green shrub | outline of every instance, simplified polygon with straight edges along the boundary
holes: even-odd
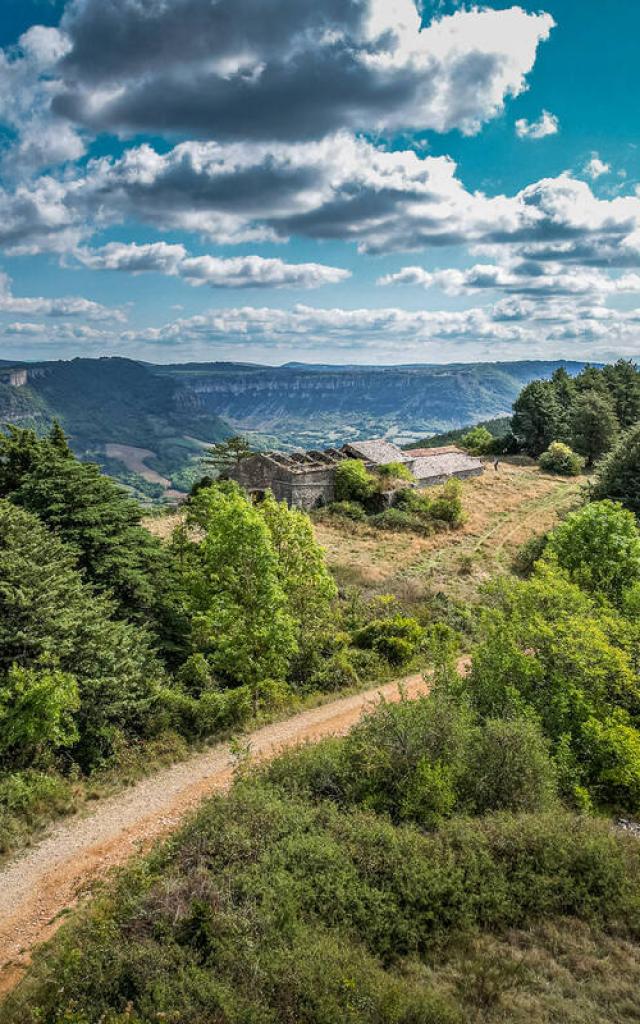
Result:
[[[447,523],[452,527],[458,527],[464,523],[464,514],[462,504],[462,487],[460,482],[457,478],[452,478],[445,483],[439,496],[432,500],[430,508],[430,513],[433,519]]]
[[[310,689],[321,692],[330,692],[355,687],[360,683],[360,677],[358,671],[354,664],[351,652],[344,650],[340,650],[322,662],[321,666],[310,679],[309,685]]]
[[[495,439],[488,429],[482,426],[476,426],[471,429],[460,438],[460,446],[469,452],[474,455],[484,455],[491,451]]]
[[[415,479],[412,472],[405,463],[399,462],[391,462],[377,467],[377,473],[381,481],[394,481],[392,480],[412,482]]]
[[[538,460],[539,467],[546,472],[567,476],[575,476],[580,474],[584,468],[585,462],[584,458],[576,453],[566,444],[555,441],[550,444],[546,451],[541,454]]]
[[[549,533],[534,534],[517,549],[512,558],[512,567],[515,572],[526,577],[530,576],[534,569],[535,564],[542,556],[547,546],[549,538]]]
[[[355,459],[346,459],[338,464],[335,476],[335,495],[338,502],[342,501],[365,503],[374,495],[377,489],[377,482],[374,476],[368,472],[363,461]]]
[[[427,537],[432,531],[432,527],[418,514],[396,507],[392,507],[371,517],[369,522],[378,529],[396,532],[411,532]]]
[[[598,597],[603,597],[619,607],[624,603],[626,592],[640,582],[640,532],[634,515],[620,504],[607,500],[591,503],[569,515],[550,535],[546,550],[547,556],[555,561],[579,587]]]
[[[374,620],[354,633],[353,641],[355,646],[374,651],[394,665],[400,665],[409,660],[417,651],[424,637],[424,630],[415,619],[397,615],[391,618]]]
[[[355,501],[344,501],[336,501],[331,503],[326,506],[326,512],[334,516],[355,521],[365,521],[367,517],[365,510],[362,505]]]
[[[236,786],[229,798],[214,798],[167,848],[123,874],[114,895],[101,897],[39,955],[27,981],[2,1005],[2,1024],[81,1024],[218,1020],[233,1023],[288,1021],[300,1024],[459,1024],[469,1017],[452,1013],[444,997],[435,998],[430,983],[434,954],[460,946],[482,930],[529,928],[539,920],[559,915],[572,916],[637,936],[640,845],[616,836],[608,824],[564,814],[492,816],[485,820],[451,820],[430,836],[362,812],[351,813],[325,803],[315,808],[304,800],[279,793],[272,786],[249,779]]]
[[[465,798],[476,813],[491,811],[534,812],[546,810],[554,803],[557,790],[555,768],[540,727],[533,719],[488,719],[475,735],[470,747],[461,785]]]
[[[16,843],[20,842],[39,826],[73,810],[76,798],[76,788],[73,782],[55,773],[46,773],[33,770],[0,774],[0,853],[7,853]]]

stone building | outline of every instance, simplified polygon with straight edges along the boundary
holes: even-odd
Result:
[[[309,510],[332,502],[335,497],[335,475],[337,464],[349,458],[361,459],[370,470],[389,463],[398,462],[405,464],[415,477],[417,487],[434,486],[453,477],[463,479],[479,475],[484,471],[482,462],[451,446],[438,449],[421,449],[417,452],[403,450],[385,439],[374,439],[365,441],[347,443],[342,447],[288,454],[277,452],[258,453],[244,460],[228,474],[250,493],[259,496],[269,489],[278,500],[285,500],[289,505]]]

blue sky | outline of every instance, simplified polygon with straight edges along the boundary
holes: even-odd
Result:
[[[377,363],[637,355],[640,347],[640,146],[638,124],[640,7],[625,0],[560,0],[476,5],[428,0],[417,10],[413,0],[158,0],[4,0],[0,17],[0,355],[8,359],[117,354],[158,361],[232,359],[279,363],[289,360]]]

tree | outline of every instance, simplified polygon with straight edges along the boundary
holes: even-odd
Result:
[[[241,436],[235,436],[217,443],[206,450],[203,460],[205,465],[216,470],[219,474],[223,474],[233,468],[237,468],[241,462],[254,454],[250,444],[246,438]]]
[[[460,446],[475,455],[481,455],[489,453],[492,449],[495,439],[488,429],[482,426],[475,426],[460,438]]]
[[[607,396],[593,390],[579,395],[574,403],[571,415],[571,425],[572,443],[574,450],[585,457],[589,467],[610,449],[615,442],[619,427],[611,399]]]
[[[287,600],[288,612],[296,624],[297,653],[292,667],[294,678],[307,678],[315,671],[323,654],[328,654],[335,628],[337,587],[327,567],[323,550],[316,541],[310,519],[304,512],[289,508],[285,502],[278,502],[269,493],[257,508],[269,531],[276,555],[279,579]]]
[[[640,419],[640,372],[631,360],[620,359],[614,364],[603,367],[602,374],[612,400],[617,418],[621,428],[626,430],[635,425]]]
[[[553,442],[538,460],[540,466],[545,472],[568,476],[577,476],[584,467],[584,459],[573,451],[569,446],[559,442]]]
[[[512,430],[528,454],[537,457],[555,440],[562,440],[563,414],[557,398],[553,383],[549,381],[535,380],[523,388],[513,406]]]
[[[0,756],[10,766],[24,766],[40,759],[45,752],[50,756],[61,747],[72,747],[79,737],[74,715],[81,706],[77,681],[72,675],[53,669],[34,669],[13,665],[5,677],[0,679]]]
[[[592,503],[571,514],[550,534],[544,557],[553,559],[579,587],[597,596],[601,595],[618,607],[622,606],[627,591],[640,581],[640,533],[634,515],[621,505],[608,500]]]
[[[146,619],[154,616],[158,603],[158,575],[162,561],[161,543],[140,525],[141,513],[139,505],[129,497],[119,485],[101,473],[97,464],[79,462],[70,452],[62,453],[60,436],[38,440],[31,432],[14,430],[0,440],[0,459],[3,463],[4,477],[1,494],[16,504],[34,513],[56,534],[72,547],[86,576],[100,591],[113,595],[123,616]]]
[[[203,489],[193,499],[188,512],[188,526],[202,531],[202,539],[194,541],[185,563],[184,589],[188,608],[192,617],[192,644],[194,651],[203,653],[215,673],[232,685],[247,684],[255,689],[262,680],[285,678],[297,649],[295,620],[291,615],[271,534],[261,512],[235,485]]]
[[[58,454],[64,457],[68,457],[72,455],[71,449],[68,442],[68,438],[59,422],[55,419],[49,433],[49,441]]]
[[[591,495],[596,500],[607,498],[619,502],[634,513],[636,517],[640,517],[640,423],[621,437],[613,448],[598,465]]]
[[[612,610],[604,609],[552,565],[539,563],[531,579],[525,582],[500,582],[494,586],[494,609],[485,614],[482,643],[475,649],[467,693],[474,707],[484,719],[533,713],[540,721],[564,775],[563,789],[570,793],[575,785],[588,785],[595,793],[602,780],[588,736],[593,722],[609,723],[612,715],[632,728],[640,721],[640,689],[635,669],[635,629]]]
[[[0,501],[0,684],[8,692],[20,685],[22,694],[49,693],[48,704],[61,689],[71,694],[70,676],[77,682],[79,705],[73,716],[78,738],[72,745],[74,759],[87,769],[111,755],[119,737],[144,734],[153,728],[153,715],[163,674],[144,629],[113,619],[114,605],[105,597],[95,594],[76,568],[74,552],[32,515],[6,501]],[[63,681],[55,673],[64,673]]]

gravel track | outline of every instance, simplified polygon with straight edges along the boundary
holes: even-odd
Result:
[[[34,947],[51,936],[64,919],[63,912],[74,906],[110,870],[178,827],[186,815],[210,793],[227,789],[232,779],[235,763],[227,742],[156,773],[123,792],[99,802],[91,813],[64,821],[50,828],[39,842],[0,869],[0,994],[9,991],[21,977]],[[356,695],[348,696],[255,731],[245,737],[254,760],[269,760],[284,748],[347,732],[381,694],[388,700],[399,700],[401,689],[411,698],[428,691],[429,683],[419,674]]]

